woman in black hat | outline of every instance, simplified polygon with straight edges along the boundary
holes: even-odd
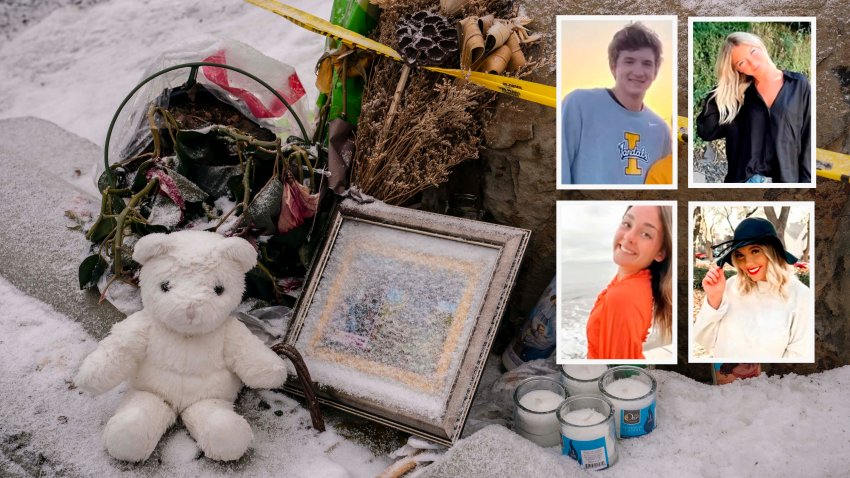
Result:
[[[702,283],[706,295],[701,309],[694,322],[695,340],[716,358],[731,361],[763,361],[780,358],[813,361],[813,327],[812,306],[813,296],[810,289],[799,280],[789,267],[797,262],[797,258],[786,251],[772,224],[763,218],[747,218],[736,227],[733,240],[714,247],[724,249],[719,253],[721,257],[705,276]],[[727,262],[737,268],[737,274],[727,279],[722,269]]]

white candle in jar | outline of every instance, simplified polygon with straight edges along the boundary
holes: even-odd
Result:
[[[530,390],[519,398],[520,407],[516,407],[516,418],[515,428],[518,433],[528,439],[542,446],[557,446],[560,442],[560,429],[556,414],[557,407],[564,401],[564,396],[549,390]]]
[[[607,365],[562,365],[561,380],[568,392],[570,396],[581,394],[592,394],[599,395],[600,393],[598,386],[598,378],[608,369]]]
[[[633,367],[617,367],[609,370],[600,380],[605,397],[609,399],[615,410],[615,426],[618,438],[626,438],[644,435],[655,429],[657,422],[655,381],[646,371]],[[626,374],[638,374],[622,378],[615,378]],[[609,375],[615,377],[612,381]]]
[[[622,399],[636,399],[642,397],[648,393],[651,389],[650,385],[637,379],[631,378],[622,378],[624,379],[619,379],[605,386],[605,391],[612,395]]]
[[[563,440],[563,453],[577,460],[581,466],[587,469],[604,469],[614,464],[617,458],[617,449],[611,404],[597,395],[581,395],[568,398],[559,410],[559,418]]]
[[[576,425],[587,426],[597,424],[606,418],[602,414],[595,410],[590,408],[584,408],[586,409],[575,410],[568,413],[565,417],[565,421],[571,424]]]

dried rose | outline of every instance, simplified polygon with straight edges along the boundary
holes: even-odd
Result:
[[[318,205],[319,194],[310,194],[310,189],[301,184],[291,175],[287,175],[281,179],[283,183],[284,189],[281,201],[281,210],[278,222],[278,232],[282,234],[287,232],[303,224],[306,218],[312,217],[316,212]]]

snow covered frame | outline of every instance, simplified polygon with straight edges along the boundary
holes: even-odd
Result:
[[[391,206],[378,202],[362,205],[348,199],[337,207],[322,248],[313,262],[285,341],[298,348],[319,387],[319,402],[442,444],[452,444],[460,437],[476,389],[518,271],[531,232],[527,230]],[[300,394],[300,385],[292,380],[285,389]]]

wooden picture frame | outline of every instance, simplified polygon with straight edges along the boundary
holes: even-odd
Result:
[[[361,205],[347,199],[337,207],[323,245],[311,267],[285,341],[299,349],[320,389],[320,402],[445,445],[458,439],[511,290],[531,231],[391,206],[378,202]],[[300,385],[290,381],[286,388],[298,394]]]

